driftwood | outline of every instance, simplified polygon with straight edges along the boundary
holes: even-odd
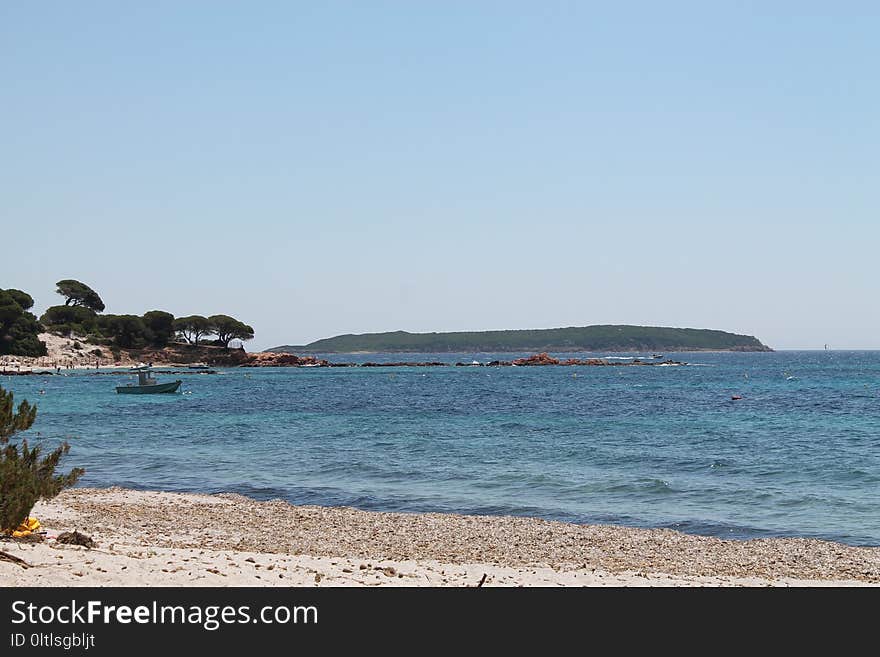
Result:
[[[26,562],[18,557],[17,557],[6,552],[0,551],[0,561],[7,561],[18,565],[26,569],[32,566]]]

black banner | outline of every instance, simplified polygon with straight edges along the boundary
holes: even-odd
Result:
[[[421,637],[412,651],[438,646],[477,645],[494,646],[540,640],[545,647],[612,636],[629,646],[643,641],[645,645],[706,633],[726,643],[747,637],[787,636],[789,641],[817,629],[846,628],[845,637],[853,639],[870,616],[877,589],[564,589],[298,588],[0,588],[0,654],[12,656],[36,650],[71,654],[119,654],[133,647],[154,652],[187,645],[214,651],[315,647],[327,649],[357,640],[363,646],[399,648],[414,636]]]

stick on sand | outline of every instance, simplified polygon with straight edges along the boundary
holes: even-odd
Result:
[[[26,569],[32,567],[27,562],[15,556],[5,552],[0,551],[0,561],[8,561],[17,564]]]

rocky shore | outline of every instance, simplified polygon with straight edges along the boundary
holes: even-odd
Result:
[[[375,362],[370,361],[362,363],[344,362],[332,362],[312,356],[298,356],[284,352],[263,352],[248,355],[248,360],[240,364],[241,367],[365,367],[369,368],[382,367],[498,367],[525,366],[631,366],[686,365],[686,363],[668,359],[664,360],[654,359],[647,360],[636,359],[626,362],[596,358],[580,359],[574,358],[563,360],[552,357],[547,352],[508,361],[496,360],[484,363],[476,361],[468,363],[463,362],[451,363],[436,361],[421,362],[417,361]]]
[[[490,367],[577,366],[682,366],[688,363],[671,360],[645,360],[635,359],[625,362],[597,358],[560,360],[543,353],[510,361],[495,360],[488,362],[462,362],[450,363],[438,361],[421,362],[415,361],[371,362],[358,363],[352,362],[332,362],[312,356],[300,356],[280,352],[240,354],[235,358],[227,357],[220,359],[204,358],[213,367],[231,367],[254,368],[275,367],[368,368],[405,367]],[[149,362],[158,367],[185,367],[188,361],[182,361],[161,353],[152,353],[136,359],[128,358],[124,363],[116,362],[111,365],[102,365],[76,366],[80,369],[108,370],[112,373],[119,373],[139,363]],[[0,365],[0,375],[8,376],[37,374],[48,375],[56,373],[54,368],[27,363],[23,366]],[[191,369],[165,373],[194,373]],[[212,370],[200,373],[216,373]]]
[[[880,585],[880,548],[861,548],[812,539],[725,540],[670,531],[599,525],[577,525],[531,518],[370,512],[344,507],[294,506],[279,500],[262,502],[236,495],[204,495],[112,489],[70,489],[51,502],[38,504],[34,511],[48,533],[42,542],[2,541],[0,550],[24,560],[30,568],[0,559],[0,585],[181,586],[205,585],[262,586],[476,586],[481,580],[485,586],[713,586]],[[76,529],[88,535],[98,544],[93,549],[61,544],[53,540],[59,533]]]
[[[656,358],[624,361],[599,358],[573,358],[561,360],[543,352],[522,358],[484,362],[399,361],[391,362],[332,362],[326,359],[280,351],[246,352],[244,348],[228,349],[218,346],[175,343],[162,348],[147,348],[135,350],[116,350],[112,353],[107,349],[44,332],[38,337],[47,344],[48,355],[43,357],[0,356],[0,375],[19,375],[59,373],[71,369],[100,369],[129,368],[141,363],[149,363],[163,367],[184,367],[198,362],[211,367],[443,367],[584,366],[659,366],[686,365],[686,363]]]

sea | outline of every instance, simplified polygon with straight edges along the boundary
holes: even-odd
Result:
[[[295,504],[344,505],[369,510],[531,516],[570,522],[671,529],[725,538],[812,537],[862,546],[880,546],[880,351],[781,351],[770,353],[664,353],[687,366],[248,368],[222,369],[213,374],[156,372],[159,382],[182,379],[181,394],[151,396],[117,395],[114,388],[130,378],[107,371],[64,370],[57,376],[0,376],[0,385],[38,406],[37,421],[25,437],[50,448],[64,440],[71,446],[60,470],[79,465],[87,470],[78,485],[208,493],[233,492],[259,499],[281,498]],[[420,361],[485,362],[530,354],[329,354],[331,361],[364,362]],[[634,356],[650,361],[652,354],[580,353],[556,357],[611,357],[610,362],[629,363]]]

